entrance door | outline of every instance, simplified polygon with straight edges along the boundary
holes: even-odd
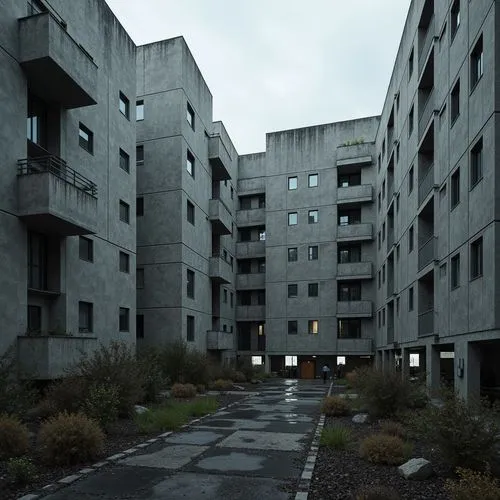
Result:
[[[300,378],[305,379],[314,379],[315,377],[315,363],[312,361],[302,361],[300,364]]]

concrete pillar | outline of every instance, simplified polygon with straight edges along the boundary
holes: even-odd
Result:
[[[410,374],[410,349],[408,348],[404,348],[403,346],[402,350],[401,369],[402,377],[405,378],[409,378]]]
[[[384,357],[384,361],[383,366],[384,371],[390,371],[391,369],[391,351],[389,350],[384,350],[383,353]]]
[[[266,354],[264,357],[264,365],[265,373],[271,373],[271,367],[270,356]]]
[[[478,399],[480,396],[480,352],[478,345],[467,341],[455,342],[455,356],[454,360],[455,378],[455,390],[461,397],[467,400]]]
[[[436,346],[432,345],[426,345],[426,383],[431,395],[435,395],[439,391],[440,387],[440,352]]]
[[[377,352],[376,350],[375,361],[375,368],[379,370],[382,370],[383,366],[383,351],[378,350]]]

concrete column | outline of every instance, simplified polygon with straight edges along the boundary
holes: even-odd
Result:
[[[455,356],[454,360],[455,378],[455,389],[458,394],[466,400],[477,399],[480,397],[480,350],[478,346],[473,343],[465,341],[455,343]]]
[[[384,360],[383,367],[384,371],[390,371],[391,369],[391,351],[389,350],[384,350],[383,353]]]
[[[401,369],[402,377],[405,378],[409,378],[410,372],[410,349],[408,348],[404,348],[403,346],[402,350]]]
[[[375,361],[375,368],[379,370],[382,370],[383,366],[383,351],[378,350],[377,352],[376,350]]]
[[[431,395],[435,395],[439,391],[440,387],[440,352],[435,345],[426,345],[426,383]]]
[[[264,363],[265,373],[271,373],[271,367],[270,356],[266,354],[264,357]]]

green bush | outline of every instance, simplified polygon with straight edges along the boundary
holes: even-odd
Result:
[[[380,485],[370,486],[363,487],[355,493],[354,499],[358,500],[400,500],[400,497],[397,491],[392,488]]]
[[[90,388],[88,396],[83,405],[83,411],[86,415],[99,423],[102,428],[117,420],[118,416],[118,410],[119,400],[117,388],[111,385],[101,384],[95,384]]]
[[[498,480],[493,477],[490,473],[484,473],[462,468],[457,468],[458,480],[446,479],[445,488],[450,496],[451,500],[469,500],[473,499],[490,500],[500,500],[500,485]]]
[[[46,414],[45,416],[50,417],[62,412],[77,413],[82,407],[88,394],[88,390],[89,382],[83,377],[70,376],[52,384],[47,388],[45,400],[41,404]]]
[[[218,407],[218,403],[216,398],[205,397],[193,401],[188,404],[188,412],[190,416],[196,417],[200,417],[209,414],[214,413]]]
[[[347,447],[352,438],[350,430],[348,428],[340,426],[335,427],[328,427],[323,429],[320,440],[320,445],[330,447],[336,449],[343,449]]]
[[[398,465],[404,463],[409,454],[409,448],[401,438],[395,436],[391,436],[383,434],[375,434],[366,438],[361,442],[360,451],[360,457],[368,461],[377,464]]]
[[[231,380],[219,379],[218,379],[213,382],[212,387],[214,390],[221,391],[231,390],[233,387],[233,383]]]
[[[55,465],[70,465],[84,462],[95,459],[101,451],[104,440],[104,434],[97,423],[83,414],[70,414],[65,412],[58,415],[43,423],[38,434],[38,444],[43,458],[48,464]]]
[[[29,433],[27,427],[18,420],[17,417],[3,415],[5,416],[0,416],[0,460],[3,459],[20,456],[26,453],[29,447]]]
[[[151,348],[141,353],[138,360],[139,364],[139,368],[141,372],[143,381],[143,402],[148,403],[157,403],[161,398],[161,392],[167,388],[170,384],[170,379],[164,375],[161,365],[161,358],[158,349]]]
[[[191,384],[183,384],[175,383],[171,389],[171,393],[172,397],[181,399],[186,398],[191,398],[195,397],[197,392],[195,386]]]
[[[15,484],[20,486],[29,484],[33,482],[37,477],[36,468],[30,459],[26,457],[19,457],[17,458],[11,458],[7,463],[7,475],[8,481]]]
[[[398,422],[387,420],[389,421],[382,421],[380,424],[380,433],[383,434],[399,437],[403,439],[405,436],[405,430],[402,424]]]
[[[348,414],[350,410],[349,404],[347,400],[338,396],[327,396],[324,400],[322,406],[322,413],[324,413],[328,416],[343,416]]]

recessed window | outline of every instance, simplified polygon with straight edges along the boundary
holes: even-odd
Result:
[[[451,11],[451,40],[453,40],[460,24],[460,0],[455,0],[452,6]]]
[[[457,168],[455,172],[451,175],[451,209],[458,205],[460,201],[460,168]]]
[[[186,291],[187,297],[194,299],[195,297],[195,275],[194,271],[188,269],[186,274],[187,278],[187,285]]]
[[[414,49],[412,48],[409,56],[408,65],[408,80],[410,80],[413,73],[414,67]]]
[[[471,245],[471,279],[475,279],[483,275],[483,241],[482,237],[474,241]]]
[[[381,168],[381,154],[379,154],[377,160],[378,172],[380,172]]]
[[[129,315],[130,311],[129,308],[125,308],[121,307],[119,309],[119,331],[122,332],[129,332],[130,330],[130,326]]]
[[[385,283],[386,269],[386,265],[384,264],[382,268],[382,283]]]
[[[136,147],[136,165],[142,165],[144,162],[144,147],[143,145],[139,145],[137,146]]]
[[[450,100],[451,98],[450,115],[450,125],[452,126],[458,117],[460,113],[460,80],[458,80],[452,90]]]
[[[223,289],[223,303],[226,303],[227,305],[228,299],[228,294],[227,289]]]
[[[189,342],[193,342],[195,339],[195,320],[194,316],[188,315],[187,314],[186,321],[187,319],[186,324],[187,329],[186,330],[186,340]]]
[[[298,186],[298,178],[296,177],[289,177],[288,180],[288,190],[296,190]]]
[[[232,186],[230,188],[230,196],[233,201],[234,198],[234,190]]]
[[[137,314],[136,317],[136,338],[144,338],[144,315],[142,314]]]
[[[309,283],[308,286],[308,296],[311,297],[318,297],[319,291],[319,287],[318,283]]]
[[[414,229],[413,225],[409,228],[408,239],[408,251],[410,254],[413,250],[414,246]]]
[[[119,270],[122,272],[129,273],[130,271],[130,257],[127,253],[120,251],[119,254]]]
[[[258,198],[258,204],[259,208],[265,208],[266,204],[265,199],[265,195],[259,195]]]
[[[341,302],[357,301],[361,300],[361,282],[338,282],[338,301]]]
[[[361,262],[361,245],[351,245],[347,246],[338,247],[338,263],[350,263]]]
[[[319,332],[319,321],[317,320],[309,320],[308,323],[308,334],[313,335],[317,335]]]
[[[186,168],[188,173],[194,178],[195,176],[195,159],[192,153],[188,150],[187,152],[186,159]]]
[[[144,120],[144,100],[140,100],[136,101],[136,121],[140,121]]]
[[[195,209],[194,204],[187,200],[187,221],[193,225],[195,224]]]
[[[143,289],[144,287],[144,279],[145,274],[144,272],[144,268],[137,268],[136,271],[136,288],[139,289]]]
[[[93,304],[89,302],[79,301],[79,333],[91,333],[93,330]]]
[[[308,260],[310,261],[314,260],[318,260],[318,246],[309,246],[308,249]]]
[[[382,203],[381,197],[381,193],[379,191],[378,196],[378,210],[380,213],[381,209]]]
[[[35,333],[40,333],[42,326],[42,308],[39,306],[28,305],[27,326],[28,332]]]
[[[475,144],[471,151],[470,158],[470,170],[471,188],[475,186],[483,177],[483,141],[481,137]]]
[[[234,304],[234,295],[231,291],[230,296],[230,307],[233,308]]]
[[[296,335],[298,332],[298,322],[296,321],[288,321],[288,334],[291,335]]]
[[[136,216],[143,216],[144,214],[144,197],[137,197],[136,200]]]
[[[471,74],[471,89],[473,89],[483,75],[484,68],[483,67],[483,39],[482,35],[481,35],[473,50],[471,54],[470,68]]]
[[[258,236],[259,241],[265,241],[266,237],[266,233],[265,229],[259,229]]]
[[[93,240],[82,236],[79,236],[79,258],[92,263],[94,258],[93,253]]]
[[[126,223],[130,223],[130,207],[127,203],[120,199],[119,204],[119,216],[120,220]]]
[[[288,262],[294,262],[298,260],[298,251],[297,247],[291,247],[293,248],[288,248]]]
[[[129,119],[130,109],[130,103],[128,98],[121,92],[120,91],[119,98],[119,109],[122,114],[128,119]]]
[[[409,171],[408,178],[408,194],[409,194],[413,191],[414,185],[414,169],[413,165],[412,165]]]
[[[460,286],[460,254],[458,254],[451,258],[451,287],[452,289]]]
[[[382,144],[382,157],[384,157],[385,159],[386,149],[386,140],[384,137]]]
[[[130,158],[128,154],[123,150],[120,147],[119,154],[119,165],[121,169],[128,173],[129,173],[130,169]]]
[[[339,319],[337,324],[338,332],[338,338],[361,338],[361,319]]]
[[[414,307],[414,291],[413,287],[410,287],[408,291],[408,309],[409,311],[413,311]]]
[[[318,185],[318,174],[309,174],[308,179],[308,187],[317,187]]]
[[[381,189],[382,196],[382,200],[386,199],[385,198],[386,187],[386,183],[385,178],[382,183],[382,191]]]
[[[289,284],[288,287],[288,298],[296,298],[298,294],[298,285],[296,284]]]
[[[298,221],[298,216],[297,212],[290,212],[292,213],[288,213],[288,226],[297,225]]]
[[[414,105],[412,105],[408,116],[408,137],[410,137],[412,135],[414,127]]]
[[[385,326],[386,320],[386,311],[384,307],[382,310],[382,326]]]
[[[380,290],[381,286],[381,270],[379,270],[378,273],[378,287]]]
[[[194,110],[191,105],[187,102],[186,111],[186,118],[189,125],[192,129],[194,132],[195,128],[195,115]]]
[[[93,132],[80,122],[79,125],[79,145],[84,149],[90,153],[93,154],[94,149]]]
[[[310,210],[308,213],[308,223],[310,224],[314,224],[318,223],[318,210]]]

